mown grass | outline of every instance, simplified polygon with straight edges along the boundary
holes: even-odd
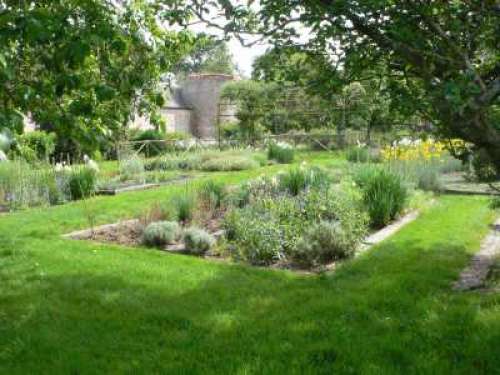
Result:
[[[398,374],[402,373],[455,374],[495,373],[500,367],[500,298],[495,295],[483,296],[476,294],[451,292],[450,285],[479,245],[494,215],[483,198],[445,196],[399,233],[362,256],[345,264],[334,273],[314,277],[214,262],[156,251],[60,239],[59,234],[87,226],[83,213],[85,202],[0,216],[0,374],[180,373],[219,374],[300,374],[309,373]],[[183,185],[110,197],[101,197],[91,200],[102,223],[133,215],[155,200],[166,199],[182,189]],[[211,174],[215,178],[232,184],[262,171]]]

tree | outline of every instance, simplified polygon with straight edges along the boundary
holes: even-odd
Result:
[[[196,39],[195,42],[188,55],[175,67],[174,72],[178,79],[183,79],[193,73],[201,73],[234,74],[237,69],[233,61],[233,57],[230,52],[225,41],[203,34],[199,34]]]
[[[311,0],[299,1],[278,0],[270,2],[262,2],[258,10],[240,5],[235,6],[226,1],[218,1],[230,21],[224,27],[228,32],[260,34],[272,40],[277,45],[298,46],[309,53],[326,56],[336,68],[333,77],[339,72],[343,80],[355,80],[368,69],[382,62],[389,68],[389,74],[405,78],[410,88],[413,84],[424,93],[425,114],[433,123],[440,136],[452,138],[457,137],[474,144],[475,148],[488,154],[496,168],[500,170],[500,56],[498,52],[500,41],[500,5],[495,0],[459,0],[450,2],[427,0],[411,1],[341,0],[333,1]],[[192,11],[202,18],[204,6],[195,0]],[[206,2],[206,7],[218,2]]]
[[[389,130],[395,125],[401,123],[404,119],[414,115],[415,110],[402,112],[401,109],[409,109],[400,87],[395,85],[403,82],[394,80],[389,81],[386,74],[386,69],[383,65],[376,66],[365,72],[361,80],[348,83],[342,79],[341,75],[334,72],[335,67],[324,55],[312,54],[294,47],[274,48],[257,58],[253,66],[253,78],[299,88],[305,90],[302,100],[308,108],[325,115],[332,124],[337,128],[339,143],[343,143],[345,128],[366,129],[366,142],[371,142],[371,134],[373,130]],[[324,126],[325,118],[319,118],[318,124],[314,124],[308,128]],[[391,89],[396,93],[396,86],[399,101],[391,100]]]
[[[165,29],[157,16],[160,10],[165,11],[165,5],[151,1],[132,0],[125,2],[117,2],[94,0],[28,0],[14,1],[0,0],[0,127],[14,128],[18,132],[22,132],[22,114],[29,114],[44,129],[54,131],[64,151],[77,152],[93,152],[103,140],[114,139],[127,124],[134,114],[147,112],[155,119],[154,113],[164,102],[162,91],[158,84],[162,75],[170,70],[184,54],[191,42],[190,33]],[[173,12],[163,22],[180,22],[185,15]]]

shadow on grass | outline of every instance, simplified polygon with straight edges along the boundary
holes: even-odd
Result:
[[[385,242],[358,259],[347,263],[332,275],[305,277],[283,272],[256,270],[249,267],[209,264],[201,260],[152,255],[147,261],[158,263],[150,269],[147,263],[132,271],[129,263],[123,262],[113,275],[90,260],[85,267],[75,267],[75,272],[41,277],[35,280],[25,279],[27,286],[0,299],[11,309],[3,313],[5,317],[21,314],[16,321],[5,320],[0,333],[3,348],[0,355],[8,373],[104,373],[274,373],[400,373],[404,371],[423,373],[485,373],[499,369],[500,361],[491,348],[484,348],[481,342],[494,344],[500,330],[498,319],[493,322],[496,332],[485,330],[477,320],[478,310],[465,296],[449,294],[449,286],[467,259],[465,248],[448,243],[435,243],[425,246],[414,240]]]

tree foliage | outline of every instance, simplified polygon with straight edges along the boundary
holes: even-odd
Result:
[[[392,100],[390,93],[396,81],[390,81],[385,74],[386,70],[384,66],[379,65],[365,72],[363,79],[350,82],[346,80],[342,80],[342,76],[334,71],[333,65],[322,55],[314,55],[296,48],[289,47],[285,48],[273,48],[255,60],[253,67],[253,79],[275,82],[284,85],[299,88],[304,92],[302,100],[309,109],[325,115],[330,123],[337,128],[340,136],[347,127],[365,131],[368,142],[373,130],[389,130],[394,126],[403,122],[413,115],[414,111],[401,111],[402,108],[408,109],[407,104],[399,94],[399,99],[402,103]],[[317,126],[324,126],[325,118],[312,118],[310,128]]]
[[[202,8],[217,5],[225,9],[225,14],[230,20],[224,27],[226,31],[238,33],[241,37],[243,32],[257,33],[272,40],[275,45],[299,47],[310,54],[323,55],[330,64],[332,72],[331,82],[339,78],[347,81],[359,78],[365,71],[380,63],[387,65],[389,76],[395,75],[406,80],[407,88],[399,87],[402,91],[415,91],[417,101],[421,98],[426,105],[419,108],[430,119],[441,136],[462,138],[488,154],[496,166],[500,167],[500,56],[498,52],[500,43],[500,5],[495,0],[417,1],[405,1],[349,0],[327,1],[308,0],[304,1],[277,0],[261,2],[258,9],[243,5],[234,5],[226,1],[205,2],[204,6],[197,1],[193,11],[198,13]]]
[[[235,73],[236,69],[232,56],[225,41],[214,38],[205,34],[200,34],[197,37],[190,51],[184,59],[175,67],[174,72],[179,80],[193,73],[207,73],[228,74],[230,75]]]
[[[163,94],[158,85],[161,75],[171,70],[173,66],[184,54],[191,41],[190,33],[169,30],[164,27],[166,21],[181,22],[185,14],[171,11],[161,26],[158,14],[166,14],[165,6],[151,1],[132,0],[123,2],[92,0],[28,0],[14,1],[0,0],[0,126],[22,131],[23,114],[31,114],[32,118],[43,129],[55,132],[58,136],[59,145],[66,151],[78,151],[91,152],[104,140],[113,138],[128,122],[135,113],[150,112],[155,119],[154,113],[164,102]]]

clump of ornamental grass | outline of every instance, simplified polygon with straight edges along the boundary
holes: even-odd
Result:
[[[363,200],[370,217],[371,226],[375,228],[382,228],[393,220],[404,210],[408,195],[407,189],[402,180],[399,176],[382,169],[369,177],[364,183],[363,190]]]

